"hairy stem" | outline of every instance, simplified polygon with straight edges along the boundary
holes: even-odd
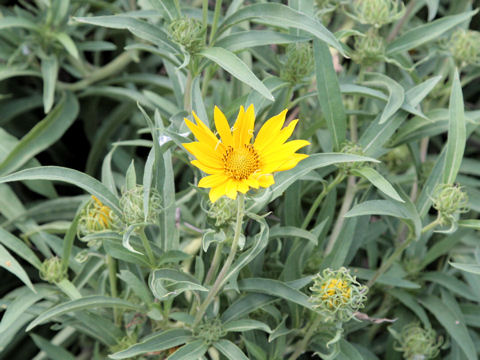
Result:
[[[223,243],[218,243],[220,244],[217,244],[212,262],[207,274],[204,282],[206,285],[210,283],[218,267],[220,261],[223,248]]]
[[[232,264],[236,254],[241,233],[244,213],[244,194],[239,194],[237,201],[237,214],[235,230],[234,236],[230,252],[214,284],[210,290],[205,301],[201,304],[199,309],[195,317],[193,325],[195,327],[202,319],[205,312],[210,304],[221,288],[223,281],[227,274],[229,269]]]

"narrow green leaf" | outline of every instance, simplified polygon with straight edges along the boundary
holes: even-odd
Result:
[[[34,30],[38,30],[38,25],[37,25],[33,22],[25,18],[21,17],[14,17],[6,16],[8,17],[3,17],[0,22],[0,29],[4,29],[17,27],[22,28]]]
[[[78,50],[75,43],[72,39],[68,34],[61,32],[63,33],[56,33],[55,36],[57,39],[63,46],[70,55],[76,59],[79,59],[79,55]]]
[[[446,306],[439,298],[432,296],[427,296],[417,299],[428,311],[432,313],[435,317],[446,330],[449,335],[457,342],[469,360],[478,360],[475,346],[468,332],[468,330],[465,324],[459,321],[451,309]]]
[[[254,4],[246,6],[227,17],[224,20],[220,25],[218,33],[220,34],[228,28],[240,22],[244,21],[257,19],[262,22],[275,27],[282,26],[303,30],[313,35],[335,48],[344,56],[344,50],[342,46],[333,34],[327,29],[317,20],[304,13],[295,10],[285,5],[274,3],[264,3],[262,4]]]
[[[458,225],[461,227],[467,228],[471,228],[476,230],[480,230],[480,220],[478,219],[469,219],[467,220],[460,220],[458,221]]]
[[[406,202],[400,197],[400,196],[391,184],[380,174],[374,169],[370,167],[363,167],[359,169],[354,169],[352,172],[357,176],[362,177],[366,179],[371,182],[374,186],[386,195],[393,199],[402,203]]]
[[[175,5],[175,1],[171,0],[148,0],[151,5],[156,9],[157,9],[162,12],[163,12],[168,16],[169,20],[172,20],[176,18],[181,16],[180,9]]]
[[[437,20],[419,26],[408,31],[394,40],[394,41],[387,46],[387,54],[391,55],[417,47],[434,39],[438,39],[440,35],[454,27],[466,21],[478,12],[477,10],[455,15],[443,17]]]
[[[236,301],[228,308],[224,311],[220,319],[226,323],[246,315],[276,300],[274,296],[256,293],[252,293],[240,298]]]
[[[299,291],[289,286],[283,282],[277,280],[262,278],[250,278],[238,281],[238,288],[244,291],[250,291],[262,293],[282,298],[300,305],[309,309],[313,308],[311,304],[308,300],[309,299],[306,295]]]
[[[226,357],[231,360],[248,360],[248,358],[235,344],[230,341],[225,339],[222,339],[214,343],[214,347],[220,351]]]
[[[368,73],[367,75],[369,80],[363,84],[370,85],[379,86],[387,89],[388,93],[389,93],[387,103],[385,107],[379,120],[379,124],[383,124],[389,119],[400,109],[404,102],[405,96],[404,90],[402,86],[392,79],[382,74],[378,73]]]
[[[228,332],[241,332],[253,330],[261,330],[270,334],[272,331],[268,325],[260,321],[249,319],[241,319],[239,320],[234,320],[227,323],[223,324],[223,329]]]
[[[426,328],[430,328],[431,324],[429,319],[425,311],[418,303],[416,297],[405,291],[401,289],[392,288],[387,290],[388,293],[400,301],[404,305],[417,315],[422,322]]]
[[[142,342],[133,345],[126,349],[108,356],[113,359],[130,359],[142,354],[159,351],[170,349],[170,348],[184,344],[192,339],[191,332],[183,329],[170,329],[159,333],[155,333],[142,340]]]
[[[17,277],[34,292],[36,292],[33,285],[30,280],[27,273],[14,257],[10,254],[4,246],[0,244],[0,267],[2,267],[13,274]]]
[[[9,232],[0,227],[0,243],[13,252],[18,256],[19,256],[31,264],[39,270],[42,264],[35,253],[21,240]]]
[[[48,114],[53,105],[54,101],[55,90],[55,86],[57,79],[58,72],[59,66],[56,56],[51,55],[42,59],[41,64],[41,69],[43,81],[43,93],[44,113]]]
[[[346,116],[337,76],[334,68],[331,54],[327,45],[319,40],[315,39],[313,44],[315,64],[315,70],[317,82],[317,89],[318,97],[322,111],[326,120],[328,129],[332,137],[334,149],[339,150],[346,137]]]
[[[200,52],[201,55],[209,59],[217,64],[232,75],[241,81],[250,86],[261,94],[266,98],[272,101],[275,100],[273,96],[265,85],[261,82],[244,62],[233,53],[225,49],[217,47],[211,47]]]
[[[71,125],[76,118],[79,110],[78,102],[73,94],[67,93],[56,107],[41,121],[36,124],[20,141],[4,160],[0,165],[0,175],[4,175],[8,173],[19,169],[36,155],[50,146],[60,138]]]
[[[460,83],[458,71],[455,70],[450,99],[449,112],[449,125],[447,146],[443,177],[443,183],[452,184],[455,180],[461,164],[464,152],[466,141],[466,130],[463,98],[461,85]]]
[[[77,359],[73,355],[63,348],[59,346],[54,344],[49,340],[43,338],[35,334],[30,334],[35,344],[47,355],[49,359],[54,360],[73,360]]]
[[[137,311],[141,311],[141,308],[137,305],[131,303],[121,299],[102,296],[93,295],[59,304],[42,313],[33,321],[29,325],[25,331],[28,331],[45,322],[49,321],[58,316],[71,312],[89,309],[102,308],[117,307]]]
[[[270,228],[270,239],[281,237],[285,237],[302,238],[309,240],[313,245],[317,245],[318,240],[316,236],[309,231],[304,230],[300,228],[292,226],[286,226],[282,227],[278,226],[273,226],[275,227]]]
[[[275,44],[284,44],[310,41],[309,37],[300,36],[269,30],[250,30],[246,31],[241,31],[226,35],[216,42],[215,46],[223,48],[233,52],[251,48],[257,46],[261,46]]]
[[[453,267],[466,272],[478,275],[480,275],[480,264],[468,264],[452,262],[449,262],[449,264]]]
[[[196,340],[183,346],[167,358],[167,360],[197,360],[203,356],[207,352],[209,345],[205,344],[203,340]]]

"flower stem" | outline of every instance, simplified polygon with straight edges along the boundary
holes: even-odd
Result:
[[[313,320],[314,321],[311,321],[307,331],[304,337],[297,345],[294,352],[289,358],[288,360],[294,360],[296,359],[305,352],[309,342],[314,333],[321,321],[321,317],[316,314]]]
[[[109,275],[110,291],[112,297],[115,298],[118,296],[117,286],[116,273],[116,262],[114,258],[109,255],[107,255],[106,260]],[[117,326],[120,325],[121,321],[120,316],[119,318],[118,308],[114,307],[113,310],[114,317],[114,321]]]
[[[212,44],[212,42],[214,39],[216,32],[218,24],[219,18],[223,0],[216,0],[216,2],[214,12],[214,16],[211,31],[210,33],[209,44]]]
[[[223,247],[223,243],[219,243],[216,247],[213,259],[211,265],[207,274],[204,282],[205,284],[209,284],[213,277],[218,267],[221,257],[221,255]]]
[[[145,230],[143,226],[142,229],[140,232],[140,237],[145,251],[148,259],[151,265],[151,266],[155,266],[155,258],[151,247],[149,243],[149,241],[145,233]]]
[[[223,280],[225,277],[232,264],[236,254],[241,233],[244,213],[244,194],[239,194],[237,201],[237,213],[235,231],[230,252],[214,284],[210,290],[205,301],[201,304],[194,321],[193,326],[194,327],[201,321],[204,314],[208,307],[215,297],[220,290]]]
[[[192,77],[192,73],[189,69],[187,76],[185,87],[184,98],[184,110],[191,114],[192,108],[191,93],[193,81]]]
[[[348,211],[354,199],[356,192],[356,185],[354,176],[349,176],[348,178],[347,187],[344,199],[336,221],[328,242],[325,252],[325,256],[329,254],[332,251],[340,233],[345,219],[344,216]]]
[[[302,229],[306,229],[317,209],[326,195],[337,185],[345,178],[345,174],[342,172],[338,172],[336,176],[333,181],[323,188],[322,192],[319,194],[310,208],[301,226]]]

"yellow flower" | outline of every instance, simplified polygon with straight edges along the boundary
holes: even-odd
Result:
[[[89,214],[97,223],[97,224],[101,226],[99,227],[105,229],[110,227],[110,221],[112,217],[112,212],[110,208],[106,206],[96,197],[92,195],[92,199],[94,200],[94,209],[92,209],[89,213]]]
[[[321,289],[325,291],[324,295],[322,297],[323,300],[328,300],[328,303],[331,308],[336,307],[341,303],[346,303],[350,299],[351,295],[351,289],[348,285],[346,281],[339,279],[331,279],[328,283],[321,286]]]
[[[185,119],[187,125],[198,141],[182,144],[197,159],[190,162],[208,175],[200,180],[198,186],[205,188],[211,188],[209,195],[211,201],[214,202],[222,196],[225,195],[232,199],[236,198],[238,192],[245,193],[251,188],[268,187],[274,184],[273,173],[292,169],[300,161],[309,155],[303,154],[297,154],[296,151],[310,143],[305,140],[295,140],[286,142],[291,135],[298,121],[294,120],[283,128],[287,110],[269,119],[260,129],[253,143],[254,124],[255,120],[254,108],[251,104],[246,111],[241,107],[235,123],[231,130],[225,115],[216,106],[214,110],[214,121],[220,139],[192,112],[197,124]]]

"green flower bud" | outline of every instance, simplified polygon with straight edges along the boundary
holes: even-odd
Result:
[[[364,307],[364,303],[367,298],[368,287],[362,285],[351,275],[349,270],[343,267],[335,271],[328,268],[314,277],[314,283],[310,290],[313,291],[309,301],[313,304],[313,308],[323,317],[325,322],[345,322],[354,317],[355,312]]]
[[[66,278],[67,273],[62,264],[61,258],[56,257],[44,260],[40,269],[40,277],[41,279],[53,284],[58,283],[62,280]]]
[[[380,61],[384,60],[385,56],[386,46],[384,38],[378,34],[375,30],[371,29],[363,36],[355,36],[355,50],[352,56],[353,61],[362,65],[369,66],[374,64]]]
[[[436,333],[433,329],[423,329],[419,323],[415,322],[407,325],[403,328],[400,335],[398,334],[390,328],[389,330],[398,342],[394,345],[394,350],[403,352],[404,359],[409,360],[418,360],[420,359],[425,360],[437,358],[444,339],[441,337],[437,338]]]
[[[77,228],[78,229],[79,237],[82,240],[84,236],[114,229],[117,227],[119,219],[109,207],[104,205],[99,199],[94,196],[91,199],[87,204],[82,211]]]
[[[362,156],[365,156],[363,149],[361,146],[355,143],[349,141],[345,141],[347,142],[344,142],[340,152],[344,154],[350,154]],[[356,161],[358,162],[351,162],[341,163],[337,164],[337,166],[347,172],[351,171],[352,170],[361,168],[365,166],[366,165],[362,162]]]
[[[351,16],[362,24],[370,24],[377,28],[397,20],[404,15],[405,7],[403,2],[398,3],[397,0],[355,0],[353,6],[354,14],[348,14]]]
[[[403,173],[411,166],[412,162],[410,154],[407,145],[400,145],[402,146],[396,147],[389,152],[385,155],[384,155],[382,159],[385,163],[389,171],[395,173]]]
[[[193,54],[197,53],[202,50],[205,45],[205,33],[206,29],[201,22],[197,20],[192,18],[185,17],[173,20],[169,27],[169,32],[172,39],[179,44],[183,46],[188,53]]]
[[[292,84],[296,84],[303,81],[309,75],[313,72],[314,63],[313,58],[313,51],[311,45],[308,43],[296,43],[288,45],[286,52],[286,61],[281,71],[280,76],[283,80],[290,82]]]
[[[123,217],[127,225],[143,223],[148,223],[153,224],[157,223],[158,216],[162,210],[161,205],[161,198],[159,193],[153,188],[150,189],[148,209],[147,217],[144,212],[144,186],[138,185],[134,188],[123,192],[120,201],[120,206],[122,210]]]
[[[445,184],[440,184],[435,187],[433,197],[433,207],[438,211],[439,224],[443,226],[452,226],[456,221],[456,216],[460,213],[464,213],[468,211],[468,196],[461,188],[455,185]]]
[[[209,202],[209,208],[207,212],[208,217],[214,219],[216,227],[222,227],[227,226],[235,221],[237,212],[237,202],[227,197],[222,197],[214,203]]]
[[[448,47],[452,55],[458,64],[480,64],[480,32],[471,30],[458,29],[458,30],[454,32],[450,39],[448,43]]]
[[[226,335],[226,331],[223,329],[222,322],[217,318],[209,319],[204,321],[198,325],[193,329],[193,333],[194,337],[204,340],[205,344],[210,345],[216,342],[220,339]]]

